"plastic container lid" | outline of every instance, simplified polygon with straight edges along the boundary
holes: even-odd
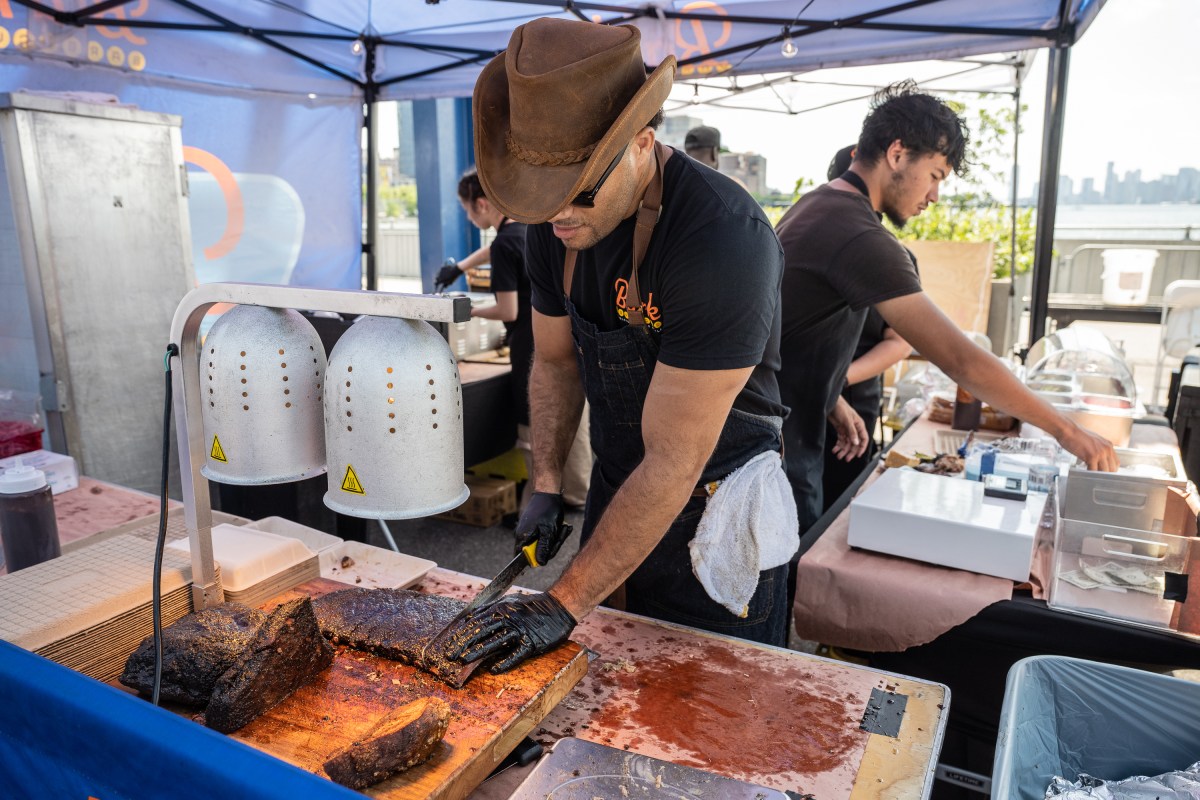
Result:
[[[314,556],[313,552],[297,539],[236,525],[219,524],[211,527],[211,540],[214,558],[221,566],[222,585],[224,590],[236,592],[245,590],[277,575]],[[190,552],[190,540],[182,539],[170,543],[166,546],[186,553]]]
[[[47,485],[47,480],[44,472],[32,466],[23,464],[19,458],[15,465],[0,473],[0,494],[18,494],[37,490]]]

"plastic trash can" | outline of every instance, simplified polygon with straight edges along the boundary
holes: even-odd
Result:
[[[1016,662],[1008,673],[992,776],[992,800],[1043,800],[1047,786],[1056,774],[1074,781],[1081,771],[1106,780],[1119,780],[1135,775],[1155,775],[1191,766],[1200,754],[1200,684],[1134,669],[1085,660],[1054,656],[1036,656]]]
[[[1101,252],[1104,267],[1102,275],[1102,296],[1105,304],[1114,305],[1145,305],[1148,299],[1152,273],[1159,252],[1154,249],[1106,249]]]

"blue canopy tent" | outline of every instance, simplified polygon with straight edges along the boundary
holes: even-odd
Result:
[[[540,16],[588,19],[603,24],[631,23],[642,28],[646,63],[654,65],[670,52],[680,60],[679,81],[784,72],[794,74],[838,66],[966,57],[1052,47],[1034,275],[1033,331],[1041,331],[1045,315],[1057,181],[1046,177],[1057,174],[1069,51],[1103,6],[1103,0],[1017,0],[984,4],[973,0],[670,0],[660,1],[427,0],[423,3],[374,3],[369,0],[102,0],[0,0],[0,87],[105,92],[148,109],[183,114],[190,163],[209,173],[226,168],[237,182],[244,175],[255,176],[239,244],[230,248],[230,221],[217,212],[192,223],[201,280],[240,279],[342,287],[375,286],[372,231],[361,234],[364,173],[368,219],[373,220],[375,168],[361,165],[360,130],[366,127],[368,159],[374,159],[372,107],[378,100],[468,97],[481,66],[504,48],[513,27]],[[235,260],[239,250],[284,265],[273,274],[255,274],[251,259]],[[459,160],[470,160],[469,117],[459,124]],[[221,203],[219,174],[204,188]]]

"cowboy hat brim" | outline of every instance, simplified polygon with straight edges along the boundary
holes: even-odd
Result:
[[[579,163],[551,166],[529,164],[510,153],[506,141],[510,128],[509,86],[505,66],[505,54],[501,53],[486,65],[478,78],[473,95],[475,124],[474,137],[478,175],[486,197],[505,217],[527,224],[542,223],[557,215],[581,192],[591,188],[616,156],[663,106],[672,87],[676,58],[669,55],[647,78],[600,140],[589,158]]]

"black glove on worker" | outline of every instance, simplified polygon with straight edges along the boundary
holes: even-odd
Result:
[[[541,566],[549,562],[557,553],[572,530],[571,526],[563,524],[564,508],[562,494],[535,492],[520,517],[515,529],[519,549],[537,541],[535,566]]]
[[[577,622],[559,601],[548,593],[508,596],[462,620],[447,643],[446,654],[448,658],[468,663],[491,657],[501,657],[489,670],[494,674],[505,672],[528,658],[545,653],[567,639]]]
[[[436,289],[443,289],[449,286],[463,274],[455,263],[450,263],[440,268],[435,278],[434,285]]]

